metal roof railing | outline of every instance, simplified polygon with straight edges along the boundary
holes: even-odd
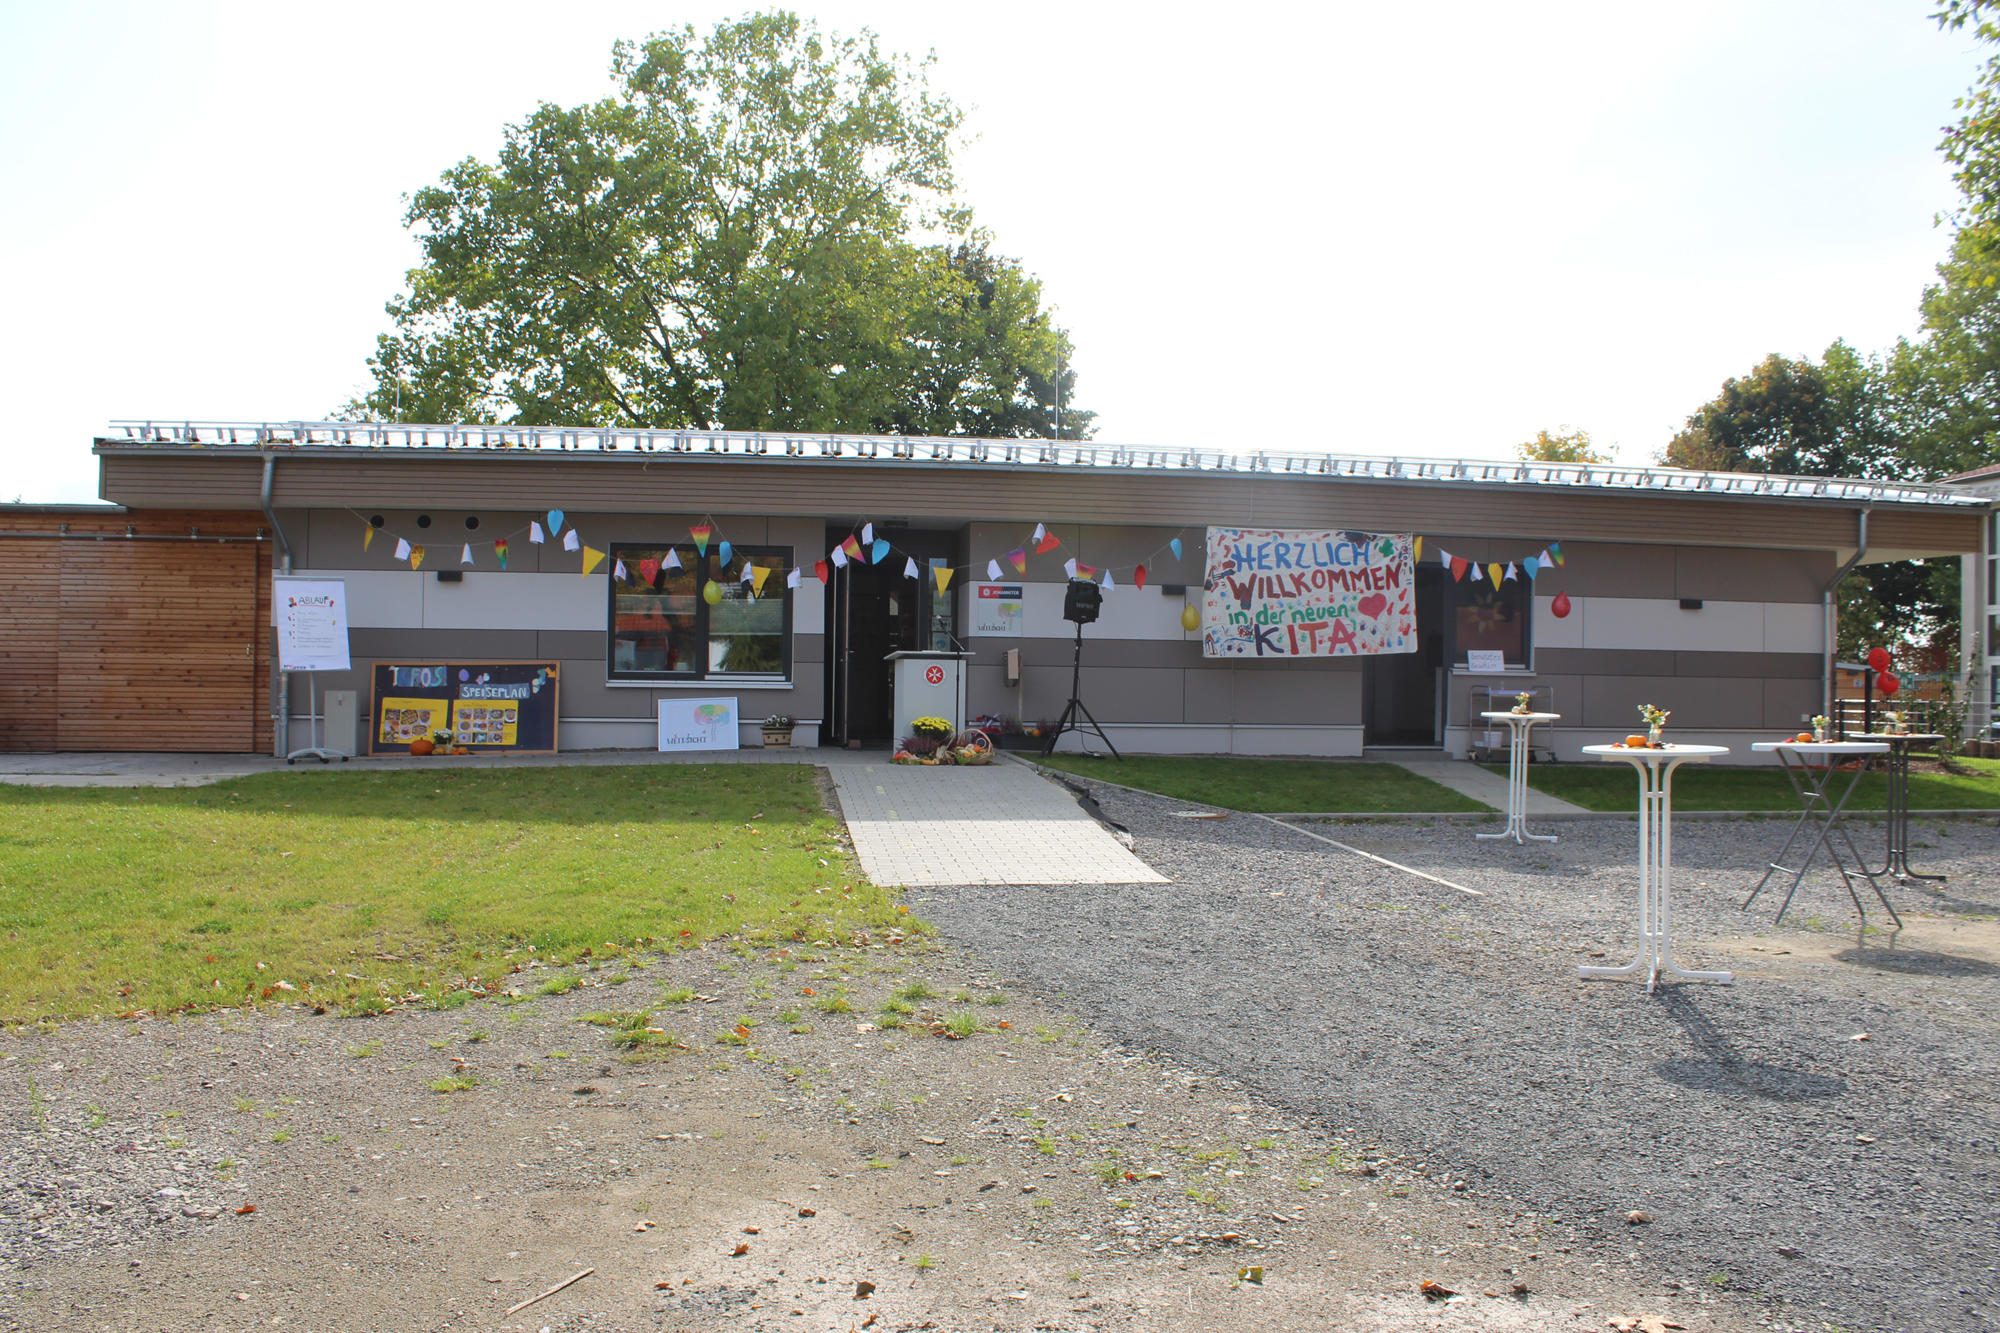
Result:
[[[605,454],[660,453],[700,459],[929,464],[983,468],[1118,469],[1146,472],[1210,472],[1455,485],[1514,485],[1864,504],[1902,504],[1986,508],[1991,499],[1948,486],[1859,479],[1696,471],[1657,466],[1491,461],[1259,451],[1245,454],[1216,450],[1089,444],[1033,438],[975,439],[917,436],[858,436],[821,433],[337,421],[244,422],[118,420],[96,442],[99,450],[164,447],[269,450]]]

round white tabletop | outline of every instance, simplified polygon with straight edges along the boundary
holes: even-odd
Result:
[[[1558,720],[1563,715],[1543,712],[1518,713],[1508,710],[1483,712],[1479,713],[1481,717],[1491,720],[1524,723],[1540,723]]]
[[[1583,746],[1582,753],[1606,759],[1622,759],[1633,762],[1657,761],[1670,758],[1705,759],[1729,752],[1729,747],[1692,744],[1668,744],[1656,749],[1651,747],[1628,747],[1620,744]]]

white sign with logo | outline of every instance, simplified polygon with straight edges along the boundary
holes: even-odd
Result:
[[[972,587],[971,635],[987,637],[1024,637],[1023,599],[1024,587],[1021,583],[974,583]]]
[[[658,749],[662,751],[697,750],[734,750],[739,748],[738,699],[728,698],[662,699],[658,705]]]
[[[273,602],[277,632],[279,669],[287,673],[350,670],[347,601],[344,580],[275,576]]]

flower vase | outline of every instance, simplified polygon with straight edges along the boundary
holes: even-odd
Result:
[[[1648,746],[1661,747],[1663,743],[1662,736],[1663,728],[1658,725],[1653,725],[1648,728],[1647,737]]]

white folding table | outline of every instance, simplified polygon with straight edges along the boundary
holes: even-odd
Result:
[[[1673,771],[1685,762],[1703,762],[1729,752],[1727,747],[1707,745],[1669,745],[1658,748],[1631,748],[1621,745],[1583,746],[1583,754],[1632,764],[1639,780],[1639,830],[1638,951],[1632,963],[1613,967],[1580,966],[1579,974],[1584,980],[1645,975],[1647,993],[1651,995],[1663,973],[1692,981],[1733,982],[1731,972],[1683,969],[1674,962],[1671,943],[1671,780]]]
[[[1781,921],[1807,869],[1824,846],[1845,884],[1865,926],[1865,909],[1852,881],[1856,877],[1865,878],[1900,930],[1902,923],[1873,872],[1869,870],[1842,823],[1842,814],[1860,779],[1864,765],[1856,763],[1847,785],[1836,800],[1827,792],[1840,763],[1888,754],[1891,747],[1882,741],[1804,742],[1754,742],[1753,751],[1776,754],[1801,802],[1801,811],[1784,845],[1744,902],[1746,910],[1777,872],[1794,874],[1775,920]],[[1815,838],[1796,868],[1782,863],[1808,826],[1818,828]],[[1844,843],[1848,855],[1840,853]]]
[[[1556,841],[1558,835],[1530,833],[1525,828],[1525,812],[1530,756],[1529,736],[1532,725],[1559,720],[1560,714],[1536,712],[1519,713],[1510,710],[1481,712],[1480,716],[1490,721],[1505,722],[1510,728],[1510,739],[1506,828],[1499,832],[1474,834],[1478,839],[1497,839],[1511,836],[1519,845],[1527,840]]]

